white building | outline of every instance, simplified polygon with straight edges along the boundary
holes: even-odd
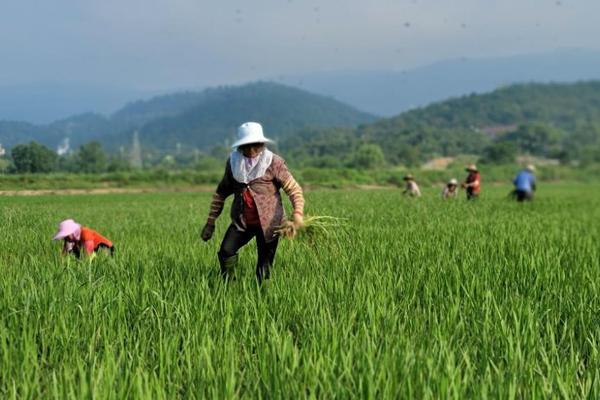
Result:
[[[61,142],[58,146],[56,152],[59,156],[67,155],[70,151],[70,138],[66,137]]]

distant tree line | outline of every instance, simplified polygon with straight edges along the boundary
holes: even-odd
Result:
[[[109,156],[104,150],[99,142],[92,142],[82,145],[74,152],[60,156],[55,152],[45,146],[33,141],[27,144],[19,144],[12,148],[10,152],[10,156],[12,163],[8,165],[7,172],[22,173],[46,173],[59,171],[63,172],[96,173],[111,171],[125,170],[129,168],[128,161],[116,155]]]
[[[370,124],[359,126],[351,135],[360,140],[379,145],[384,153],[387,162],[394,164],[404,164],[419,163],[434,157],[470,154],[482,156],[483,161],[491,163],[509,163],[518,155],[524,154],[557,159],[564,163],[575,163],[582,164],[599,162],[600,156],[600,82],[582,82],[574,84],[531,84],[510,86],[490,93],[478,95],[474,94],[437,103]]]
[[[0,159],[0,172],[23,174],[34,173],[46,173],[57,172],[94,174],[96,173],[126,171],[141,168],[177,169],[190,168],[209,170],[220,169],[223,165],[223,157],[227,156],[227,149],[222,147],[215,147],[210,153],[204,153],[194,149],[173,154],[167,154],[151,149],[146,149],[142,160],[141,150],[134,152],[107,153],[100,142],[93,141],[79,146],[76,150],[60,156],[54,151],[47,147],[34,141],[29,143],[16,145]]]
[[[464,96],[406,112],[394,117],[371,122],[372,117],[358,113],[341,104],[273,84],[256,84],[240,88],[204,92],[201,96],[168,97],[131,105],[108,120],[93,115],[79,116],[74,122],[89,129],[90,135],[76,136],[96,140],[100,132],[134,132],[135,123],[148,122],[133,137],[130,151],[119,148],[131,140],[129,134],[107,135],[104,144],[109,153],[97,142],[84,144],[68,155],[60,156],[36,143],[15,146],[0,158],[0,170],[27,173],[58,171],[95,173],[133,168],[221,168],[230,150],[222,144],[232,137],[234,125],[248,118],[258,119],[265,124],[267,135],[278,140],[275,148],[292,165],[301,167],[375,169],[387,165],[417,166],[433,158],[467,155],[479,157],[479,162],[491,164],[512,164],[520,154],[559,160],[563,164],[584,165],[600,162],[600,82],[582,82],[573,84],[531,84],[506,87],[487,94]],[[30,137],[20,131],[24,127],[10,123],[3,128],[6,138]],[[65,138],[64,131],[49,131],[48,136]],[[188,109],[195,101],[201,101],[198,105]]]
[[[490,94],[465,96],[407,112],[395,117],[353,127],[329,128],[302,127],[300,120],[293,123],[291,117],[287,116],[279,121],[283,126],[267,120],[266,126],[279,126],[287,135],[279,135],[277,128],[267,133],[278,139],[274,149],[281,153],[291,165],[301,167],[375,169],[387,165],[417,166],[433,158],[472,155],[480,157],[480,162],[492,164],[512,164],[520,154],[559,160],[563,164],[586,165],[600,162],[600,82],[592,82],[569,85],[520,85],[498,90]],[[130,151],[124,151],[108,140],[104,143],[111,152],[106,151],[99,142],[88,142],[69,154],[59,156],[51,150],[35,142],[17,145],[0,157],[0,170],[19,173],[40,173],[57,171],[93,173],[151,167],[164,169],[195,168],[203,169],[222,168],[230,149],[223,145],[223,137],[201,140],[197,143],[179,141],[183,136],[169,136],[168,132],[180,132],[185,137],[204,134],[194,129],[201,115],[215,127],[217,111],[212,109],[183,115],[190,120],[189,130],[178,131],[166,125],[157,126],[154,136],[146,130],[140,131],[144,147],[135,133]],[[244,116],[248,112],[252,90],[248,89],[243,100],[238,101]],[[266,115],[273,110],[271,102],[266,102],[260,106]],[[260,89],[274,96],[281,89],[268,87]],[[211,148],[200,147],[200,142],[222,143]],[[317,101],[311,97],[303,100],[304,107]],[[229,121],[228,126],[243,118],[237,114]],[[310,115],[321,118],[322,110],[317,110]],[[178,129],[186,124],[180,125],[186,118],[177,120]],[[227,102],[227,96],[218,95],[222,102]],[[88,115],[85,120],[96,120]],[[153,140],[160,135],[161,140]]]
[[[305,129],[274,145],[274,149],[284,155],[289,164],[296,167],[372,169],[393,165],[415,167],[435,157],[470,155],[479,156],[481,164],[513,164],[519,155],[527,155],[557,160],[564,164],[587,165],[600,162],[600,126],[582,125],[569,132],[563,129],[537,123],[519,125],[508,131],[492,135],[475,131],[459,133],[452,137],[445,137],[432,128],[424,128],[416,132],[407,131],[397,136],[395,141],[381,140],[349,128],[321,129]],[[46,173],[50,172],[93,173],[124,171],[138,168],[185,169],[215,170],[221,168],[230,151],[226,146],[218,145],[205,152],[194,148],[182,148],[178,151],[167,153],[151,148],[145,148],[142,157],[139,148],[136,156],[131,152],[108,153],[98,141],[80,145],[75,151],[60,156],[48,148],[36,142],[14,146],[0,162],[0,171],[12,173]]]
[[[479,156],[481,162],[492,164],[513,164],[519,155],[526,155],[557,160],[564,164],[572,164],[583,165],[600,162],[600,125],[581,125],[570,131],[563,129],[538,123],[517,125],[508,131],[492,135],[472,129],[437,129],[430,127],[420,127],[414,130],[408,129],[392,136],[383,136],[371,135],[363,131],[347,129],[305,130],[279,144],[288,161],[297,165],[317,167],[325,167],[376,168],[385,164],[415,167],[435,157],[454,157],[462,155],[472,155]]]

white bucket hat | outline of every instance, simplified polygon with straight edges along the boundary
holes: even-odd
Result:
[[[258,143],[273,143],[273,141],[265,137],[264,135],[262,126],[258,123],[254,122],[247,122],[238,127],[237,133],[237,140],[231,147],[234,149],[247,144]]]

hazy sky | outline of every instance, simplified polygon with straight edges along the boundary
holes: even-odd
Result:
[[[47,82],[60,82],[126,86],[147,90],[161,90],[239,82],[259,78],[325,70],[348,69],[404,69],[448,58],[497,56],[544,51],[568,47],[598,49],[600,1],[594,0],[235,0],[1,0],[0,5],[0,85]]]

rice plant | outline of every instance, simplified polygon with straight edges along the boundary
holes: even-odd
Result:
[[[506,187],[487,188],[479,202],[441,201],[437,188],[426,190],[422,199],[404,199],[398,190],[324,190],[307,192],[307,215],[327,215],[335,218],[302,247],[281,239],[271,280],[260,287],[254,279],[255,248],[247,245],[241,252],[238,279],[225,285],[219,276],[216,252],[228,223],[226,212],[218,222],[214,240],[204,244],[198,237],[211,194],[206,193],[92,195],[0,198],[0,398],[332,398],[599,398],[600,389],[600,187],[571,184],[542,186],[533,204],[517,204],[505,199]],[[107,235],[117,246],[115,258],[101,255],[89,263],[60,258],[59,244],[49,241],[59,221],[69,216]]]

